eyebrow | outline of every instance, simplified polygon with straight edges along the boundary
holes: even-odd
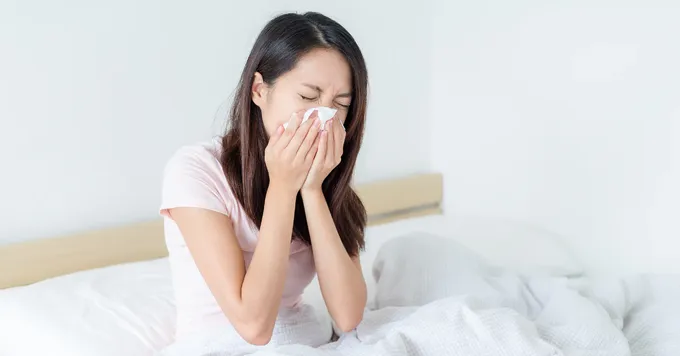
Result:
[[[303,84],[303,85],[319,92],[323,92],[323,90],[318,86],[310,84],[304,83]],[[336,96],[337,97],[342,97],[351,98],[352,95],[351,92],[345,92],[347,93],[342,93]]]

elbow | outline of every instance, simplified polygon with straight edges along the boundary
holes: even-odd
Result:
[[[363,295],[359,298],[357,302],[353,307],[347,308],[343,308],[341,312],[335,313],[333,319],[335,323],[337,329],[345,333],[349,332],[355,329],[360,324],[363,319],[366,302],[367,301],[365,288]]]
[[[273,319],[260,311],[258,312],[253,312],[238,304],[225,302],[223,309],[225,315],[234,329],[244,341],[252,345],[259,346],[267,345],[271,340],[275,323],[275,318]],[[231,313],[226,312],[231,310]]]
[[[262,346],[267,345],[270,341],[272,337],[273,331],[271,328],[264,328],[262,327],[258,328],[254,327],[250,327],[240,333],[241,337],[247,342],[252,345],[258,346]]]
[[[269,325],[266,323],[251,323],[243,325],[239,327],[235,327],[240,336],[248,343],[252,345],[258,346],[262,346],[267,345],[270,341],[272,337],[273,333],[273,325]]]
[[[336,320],[336,324],[337,328],[341,330],[343,333],[347,333],[355,329],[359,325],[363,318],[363,309],[358,312],[346,315]]]
[[[262,346],[266,345],[270,342],[272,335],[271,333],[267,334],[263,333],[261,334],[250,335],[248,338],[244,337],[244,340],[250,344],[256,346]]]

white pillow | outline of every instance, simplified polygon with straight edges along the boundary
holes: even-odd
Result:
[[[482,277],[491,273],[492,267],[485,262],[482,257],[451,239],[432,235],[425,233],[413,233],[397,237],[385,243],[380,249],[373,265],[373,277],[376,283],[376,291],[371,309],[379,309],[390,306],[413,306],[422,305],[443,298],[455,295],[464,294],[466,288],[472,290],[484,289],[488,286]]]
[[[434,235],[452,238],[485,258],[490,264],[508,269],[523,274],[558,276],[577,276],[584,273],[584,268],[566,244],[562,236],[529,224],[507,220],[467,216],[452,216],[438,215],[404,220],[388,224],[369,227],[366,232],[366,251],[361,259],[370,263],[382,244],[397,236],[413,232],[424,232]]]
[[[119,265],[79,272],[50,279],[27,286],[0,290],[0,355],[7,356],[40,355],[65,356],[152,355],[173,340],[175,326],[175,309],[169,265],[165,259]]]
[[[584,274],[584,267],[578,260],[572,250],[568,248],[563,237],[545,229],[522,222],[507,220],[476,217],[460,217],[450,219],[447,229],[449,233],[441,232],[446,236],[450,236],[477,252],[495,265],[510,269],[519,273],[525,274],[575,277]]]
[[[373,275],[376,281],[376,291],[374,299],[370,303],[370,309],[379,309],[387,307],[419,306],[447,297],[465,298],[468,303],[508,307],[526,315],[536,308],[535,303],[528,302],[532,293],[526,286],[519,274],[507,269],[493,266],[485,261],[483,257],[453,239],[433,235],[426,233],[411,233],[394,238],[383,245],[377,256],[373,265]]]

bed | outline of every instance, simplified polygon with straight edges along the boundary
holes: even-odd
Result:
[[[295,355],[432,354],[496,354],[502,350],[510,355],[552,354],[617,355],[680,355],[680,276],[632,276],[625,278],[599,278],[587,275],[573,252],[566,248],[559,236],[515,222],[475,217],[451,217],[441,213],[442,177],[438,174],[425,174],[361,185],[356,187],[370,215],[362,261],[369,291],[369,311],[362,325],[351,335],[316,351],[305,347],[276,349],[277,354]],[[155,221],[0,247],[0,356],[40,355],[153,355],[173,341],[175,315],[169,269],[164,246],[161,221]],[[303,298],[327,318],[317,281],[311,283]]]

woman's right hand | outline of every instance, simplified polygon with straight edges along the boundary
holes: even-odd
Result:
[[[270,181],[270,187],[274,186],[285,190],[289,193],[296,194],[301,188],[305,181],[316,154],[319,140],[320,124],[316,110],[306,122],[302,122],[304,112],[298,112],[294,113],[287,127],[279,126],[270,139],[265,151],[265,163],[268,170]]]

